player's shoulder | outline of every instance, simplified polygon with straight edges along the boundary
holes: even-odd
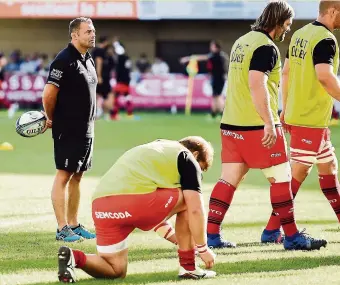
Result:
[[[51,65],[55,65],[55,64],[59,65],[63,65],[65,66],[72,61],[71,54],[68,48],[64,48],[64,49],[60,51],[52,61]]]

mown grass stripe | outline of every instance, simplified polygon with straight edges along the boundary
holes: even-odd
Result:
[[[338,256],[331,256],[327,257],[307,257],[289,258],[282,260],[278,259],[247,261],[232,263],[219,263],[215,265],[214,269],[218,274],[219,276],[235,274],[257,273],[262,272],[277,272],[291,270],[309,269],[328,266],[340,265],[340,261]],[[100,280],[96,279],[82,280],[81,285],[103,284],[101,285],[108,284],[146,284],[162,282],[173,282],[178,281],[177,275],[177,271],[168,271],[166,272],[162,272],[138,274],[131,274],[124,280]],[[61,283],[55,282],[49,283],[36,283],[32,285],[56,285]]]

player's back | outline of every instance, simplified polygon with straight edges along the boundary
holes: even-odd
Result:
[[[183,151],[189,151],[177,141],[163,140],[159,140],[135,147],[129,150],[123,154],[103,177],[100,181],[93,195],[93,199],[106,196],[122,194],[143,194],[152,192],[159,188],[176,188],[180,187],[180,178],[177,165],[178,155]]]
[[[238,39],[234,44],[231,51],[228,76],[228,82],[226,100],[225,110],[223,114],[222,123],[224,124],[240,126],[261,126],[265,124],[257,112],[253,103],[249,86],[249,69],[253,54],[259,47],[269,45],[274,47],[279,55],[279,50],[269,36],[263,32],[259,31],[251,31]],[[270,94],[270,104],[276,124],[279,121],[277,114],[278,104],[278,88],[280,80],[281,62],[277,60],[275,67],[269,75],[267,84]]]
[[[331,112],[333,105],[333,98],[328,94],[319,81],[317,77],[314,65],[314,52],[315,48],[320,41],[327,39],[333,39],[336,44],[336,52],[333,64],[333,73],[337,74],[339,63],[339,50],[336,38],[327,28],[318,22],[314,22],[306,25],[294,33],[291,40],[289,48],[289,72],[288,95],[285,113],[285,119],[286,123],[299,126],[316,127],[327,127],[331,116]]]

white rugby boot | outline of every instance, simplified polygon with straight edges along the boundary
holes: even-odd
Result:
[[[216,276],[216,272],[215,271],[205,270],[202,269],[197,267],[194,271],[189,271],[180,266],[178,277],[182,279],[203,279],[213,278]]]

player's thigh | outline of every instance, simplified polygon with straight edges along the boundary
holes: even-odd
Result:
[[[302,164],[312,166],[317,162],[317,156],[320,152],[325,141],[324,140],[325,133],[327,132],[327,129],[317,128],[309,128],[298,126],[289,126],[291,138],[290,145],[291,161]]]
[[[140,218],[133,224],[138,228],[144,231],[148,231],[151,230],[162,222],[166,220],[177,212],[179,211],[183,211],[185,208],[182,190],[178,188],[159,188],[153,192],[139,197],[137,206],[135,207],[139,207],[138,212]],[[144,205],[143,209],[140,209],[140,205]]]
[[[236,188],[237,188],[240,183],[243,179],[249,170],[248,166],[244,163],[222,163],[222,167],[220,179],[230,184]]]
[[[92,203],[92,216],[94,223],[97,239],[97,251],[101,254],[115,254],[127,249],[128,247],[128,237],[135,228],[133,224],[138,217],[133,207],[127,201],[126,195],[118,195],[116,196],[108,196],[95,199]]]
[[[285,138],[284,133],[281,127],[277,127],[276,130],[277,134],[277,138],[275,144],[269,149],[263,146],[262,141],[264,134],[264,128],[240,132],[242,136],[239,142],[239,146],[242,158],[250,169],[265,169],[275,165],[279,165],[288,161],[287,146]]]
[[[318,153],[317,158],[317,162],[318,173],[322,175],[336,175],[338,170],[338,162],[334,149],[330,140],[330,137],[327,137],[325,142],[322,147],[321,151]]]

